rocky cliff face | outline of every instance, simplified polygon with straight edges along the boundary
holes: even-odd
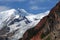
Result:
[[[23,36],[24,37],[18,40],[60,40],[60,2],[58,3],[57,3],[55,7],[52,8],[48,16],[46,16],[42,19],[41,20],[35,27],[27,30]]]

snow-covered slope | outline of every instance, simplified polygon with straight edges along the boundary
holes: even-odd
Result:
[[[7,23],[8,19],[9,21],[11,17],[12,20],[15,16],[16,9],[15,11],[15,9],[11,9],[11,10],[0,12],[0,30],[2,28],[4,23]]]
[[[43,13],[39,13],[34,15],[33,14],[28,16],[26,16],[29,20],[33,21],[42,19],[43,17],[49,14],[49,11],[47,11]]]
[[[48,15],[49,12],[45,12],[45,15],[44,13],[36,14],[37,15],[30,14],[23,9],[17,9],[19,10],[13,9],[9,10],[1,12],[0,13],[0,30],[4,32],[3,33],[1,32],[0,31],[0,35],[4,35],[9,36],[7,37],[11,40],[17,40],[22,37],[26,30],[28,30],[28,29],[33,27],[37,25],[40,20],[41,19],[45,16]],[[13,35],[10,35],[11,34]]]

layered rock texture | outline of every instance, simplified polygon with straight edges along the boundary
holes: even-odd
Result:
[[[55,7],[52,8],[48,16],[46,16],[42,19],[41,20],[36,26],[32,28],[27,30],[21,39],[18,40],[60,40],[60,2],[58,3],[57,3]]]

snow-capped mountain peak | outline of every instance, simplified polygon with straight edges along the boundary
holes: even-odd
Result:
[[[22,12],[26,13],[28,12],[23,9],[19,9],[18,7],[18,10]]]
[[[27,12],[26,10],[22,9],[18,9],[20,8],[17,9],[20,15],[25,16],[32,15],[32,14]]]
[[[41,14],[40,16],[41,13],[36,15],[31,14],[27,12],[23,9],[16,9],[18,10],[14,9],[10,9],[12,10],[8,10],[6,11],[0,12],[0,30],[2,30],[2,32],[4,28],[4,32],[3,31],[4,35],[6,35],[11,33],[15,33],[16,34],[12,34],[14,35],[10,37],[9,35],[10,39],[12,40],[16,39],[14,38],[18,39],[22,37],[25,31],[29,29],[30,28],[35,27],[33,26],[37,25],[41,18]],[[43,15],[43,17],[45,16],[47,15]],[[8,28],[9,30],[7,33]],[[3,32],[0,33],[1,35],[2,33]],[[47,12],[46,14],[48,14]],[[17,30],[17,31],[16,32],[16,30]],[[13,38],[14,39],[12,39],[12,38]]]
[[[19,14],[18,16],[17,14],[15,18],[19,18]]]

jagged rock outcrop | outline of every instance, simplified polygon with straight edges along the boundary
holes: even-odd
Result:
[[[32,28],[27,30],[23,36],[24,37],[18,40],[60,40],[60,2],[58,3],[57,3],[55,7],[52,8],[49,14],[49,15],[46,16],[42,19],[41,20],[36,26]]]

